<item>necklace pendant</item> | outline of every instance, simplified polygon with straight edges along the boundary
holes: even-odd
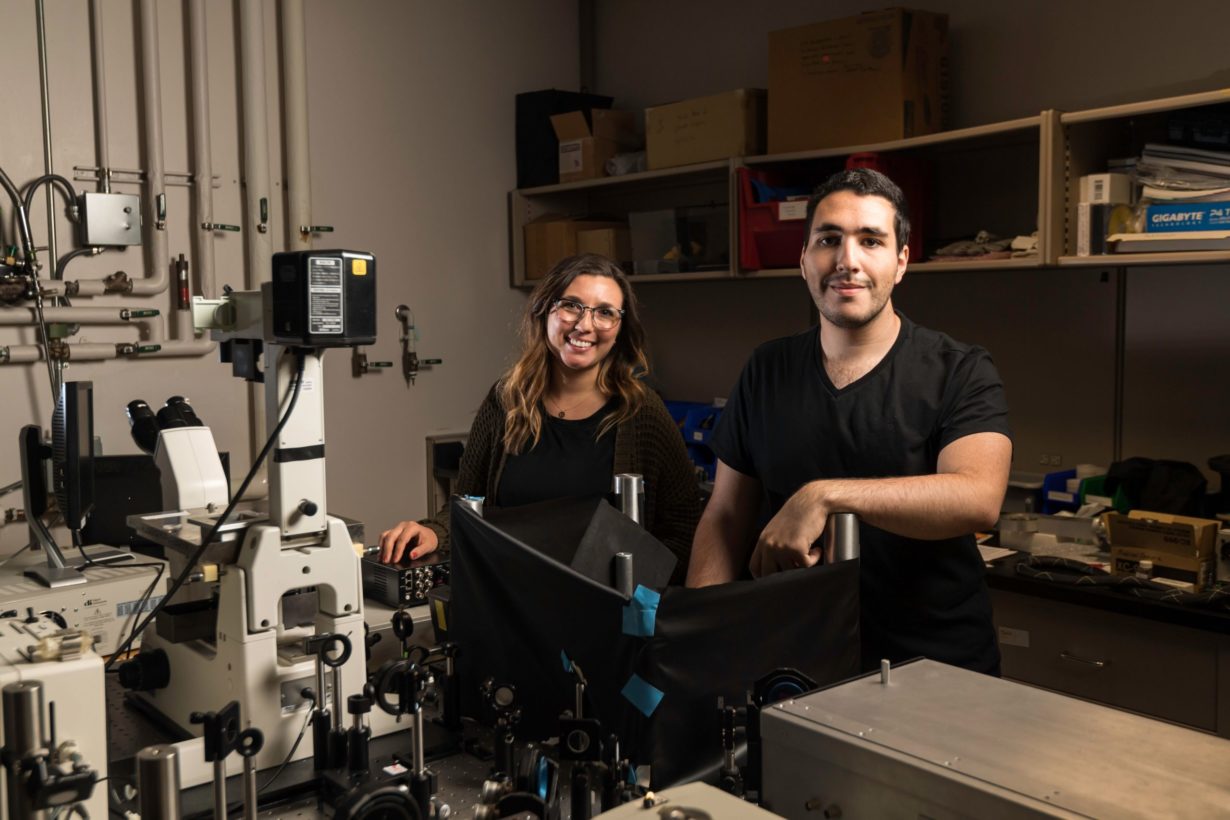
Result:
[[[565,418],[565,411],[563,410],[559,410],[557,417],[561,419]]]

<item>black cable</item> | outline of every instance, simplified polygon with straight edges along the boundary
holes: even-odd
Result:
[[[74,543],[85,561],[79,570],[83,571],[96,567],[113,568],[152,568],[156,570],[154,578],[147,587],[139,600],[130,620],[130,626],[134,629],[148,601],[165,571],[167,564],[160,562],[121,563],[115,564],[95,561],[88,556],[81,545],[74,536]],[[130,633],[129,643],[135,640],[135,636]],[[119,671],[107,669],[108,673]],[[120,635],[124,631],[121,626]]]
[[[305,734],[307,728],[311,721],[312,716],[315,709],[316,698],[314,695],[308,698],[312,704],[307,711],[304,722],[298,735],[287,755],[269,779],[262,785],[257,788],[257,795],[264,793],[266,789],[274,783],[292,759]],[[227,804],[227,816],[242,809],[243,805],[242,800]]]
[[[50,173],[36,179],[26,185],[24,203],[27,213],[33,202],[33,198],[38,188],[44,184],[51,182],[58,183],[70,205],[71,221],[78,222],[77,211],[78,205],[76,192],[69,181],[61,175]]]
[[[74,249],[60,258],[57,262],[53,275],[54,280],[63,280],[63,273],[69,262],[80,256],[89,254],[93,254],[98,250],[93,246],[86,246],[86,247]]]
[[[129,637],[106,662],[104,669],[109,670],[116,660],[125,653],[140,634],[153,620],[184,584],[212,540],[239,502],[284,428],[294,409],[300,393],[306,355],[302,349],[293,349],[298,361],[292,390],[288,405],[231,501],[197,548],[162,599]]]
[[[285,768],[291,761],[297,749],[305,734],[307,726],[310,724],[312,715],[315,709],[316,703],[316,696],[310,698],[311,704],[306,713],[305,720],[297,737],[287,755],[272,776],[261,786],[257,790],[258,795],[262,793],[277,780],[277,779]]]
[[[44,316],[42,296],[37,279],[37,258],[28,218],[28,214],[18,190],[6,173],[0,167],[0,184],[10,196],[17,214],[21,240],[24,252],[23,263],[33,287],[39,334],[44,350],[53,404],[58,400],[58,386],[54,367],[52,363],[47,324]]]

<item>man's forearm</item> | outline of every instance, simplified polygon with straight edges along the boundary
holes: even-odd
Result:
[[[888,532],[911,538],[931,540],[953,537],[993,526],[998,517],[1002,496],[979,479],[957,474],[934,475],[872,479],[836,479],[811,482],[799,491],[826,516],[836,512],[852,512],[865,522]]]

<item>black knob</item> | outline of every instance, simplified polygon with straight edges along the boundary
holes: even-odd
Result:
[[[366,714],[370,712],[372,708],[373,702],[372,698],[366,695],[360,694],[350,695],[347,701],[347,705],[348,713],[352,715],[359,714]]]
[[[151,691],[167,687],[170,677],[170,671],[166,653],[162,650],[142,651],[133,659],[120,665],[118,675],[121,686],[132,691]]]
[[[298,506],[299,511],[306,516],[310,517],[315,515],[318,510],[318,505],[314,502],[307,499],[302,500]]]

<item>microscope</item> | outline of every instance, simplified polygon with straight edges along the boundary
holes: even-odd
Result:
[[[372,254],[337,250],[287,252],[274,255],[272,279],[258,291],[228,292],[220,300],[193,298],[194,325],[211,331],[236,376],[264,384],[266,429],[275,434],[267,444],[268,509],[244,509],[232,502],[223,521],[224,500],[190,486],[178,487],[174,496],[186,507],[128,519],[137,534],[163,546],[174,579],[185,578],[142,636],[141,654],[121,671],[138,706],[152,711],[194,739],[184,742],[180,751],[182,785],[188,788],[211,779],[201,744],[202,727],[191,718],[236,700],[249,726],[259,730],[265,740],[254,762],[260,770],[286,761],[307,715],[323,702],[342,702],[362,694],[366,676],[363,652],[354,653],[334,670],[330,685],[341,692],[315,691],[317,660],[310,643],[321,636],[342,636],[361,647],[364,635],[360,562],[345,522],[327,514],[322,356],[327,349],[372,344],[375,340],[375,260]],[[313,753],[306,744],[292,755],[297,759]],[[179,442],[167,442],[167,455],[178,454]]]

